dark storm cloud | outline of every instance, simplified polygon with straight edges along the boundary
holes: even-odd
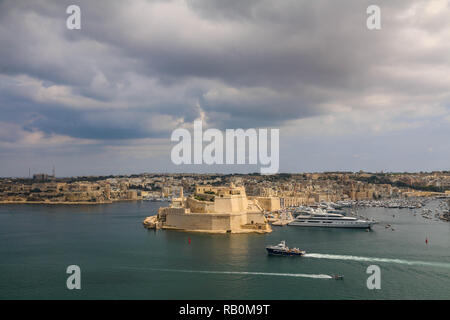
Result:
[[[74,92],[93,99],[107,101],[117,98],[122,75],[129,72],[153,78],[166,85],[170,85],[183,79],[203,79],[221,82],[225,85],[243,90],[257,86],[280,90],[297,90],[297,84],[323,86],[345,86],[350,79],[346,75],[354,72],[364,72],[364,59],[355,58],[355,48],[347,44],[361,42],[334,26],[341,25],[341,19],[348,21],[349,12],[335,4],[315,7],[308,3],[290,2],[278,8],[269,2],[194,2],[191,8],[195,10],[185,22],[193,23],[210,12],[213,19],[218,11],[226,14],[218,19],[225,26],[203,33],[200,26],[177,24],[176,15],[189,13],[186,8],[180,13],[174,9],[174,17],[167,16],[168,26],[158,25],[156,29],[146,30],[146,26],[133,21],[133,2],[78,2],[82,8],[82,29],[79,33],[65,30],[65,15],[61,14],[70,1],[47,2],[26,2],[6,1],[2,3],[3,20],[2,43],[7,43],[1,55],[1,67],[4,74],[25,74],[40,79],[70,86]],[[282,98],[277,108],[285,111],[285,119],[280,112],[272,112],[276,122],[315,113],[313,103],[298,97],[300,103],[283,103]],[[237,99],[220,105],[220,112],[229,112],[230,119],[242,117],[242,111],[233,106],[243,103]],[[91,85],[99,70],[110,83],[102,90]],[[357,19],[351,19],[355,29],[364,32],[364,14]],[[237,15],[241,17],[240,22],[230,25],[229,29],[221,33],[228,23],[222,19],[234,19]],[[207,93],[217,83],[203,84],[202,92]],[[182,30],[193,27],[193,35],[184,35]],[[203,103],[208,111],[214,104]],[[317,25],[318,20],[324,20],[324,26]],[[170,114],[183,113],[182,109]],[[262,115],[267,116],[267,112],[261,109]],[[342,45],[343,40],[348,40],[346,45]],[[361,4],[356,8],[365,9]],[[149,11],[149,20],[153,17]]]
[[[447,115],[449,99],[449,44],[448,1],[376,1],[382,9],[382,31],[369,31],[366,27],[366,8],[373,2],[364,0],[328,1],[294,0],[278,1],[260,0],[88,1],[0,0],[0,122],[12,124],[11,130],[22,130],[19,136],[39,132],[47,136],[60,135],[78,139],[102,140],[107,144],[117,140],[129,140],[169,136],[174,128],[185,125],[202,116],[210,126],[220,128],[284,126],[299,119],[331,116],[338,128],[340,119],[363,124],[365,118],[372,117],[376,128],[388,129],[406,125],[406,118]],[[80,5],[82,12],[82,30],[66,30],[66,7],[71,4]]]

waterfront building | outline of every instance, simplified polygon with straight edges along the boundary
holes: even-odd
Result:
[[[169,229],[217,233],[248,233],[252,232],[263,233],[271,232],[271,229],[264,215],[264,210],[256,199],[248,199],[245,192],[245,188],[241,186],[235,186],[231,182],[230,186],[226,186],[216,187],[208,185],[196,186],[194,195],[184,198],[182,188],[179,197],[173,198],[169,207],[163,207],[159,209],[154,226]]]
[[[281,209],[280,198],[278,197],[271,196],[269,197],[249,197],[249,199],[256,200],[259,204],[263,210],[270,212],[277,211]]]

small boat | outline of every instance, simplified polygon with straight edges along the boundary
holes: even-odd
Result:
[[[306,252],[297,248],[289,248],[286,244],[284,240],[277,245],[275,245],[267,246],[266,249],[269,255],[283,255],[292,256],[296,255],[301,256],[305,254]]]
[[[343,280],[344,277],[341,275],[332,275],[332,278],[335,280]]]

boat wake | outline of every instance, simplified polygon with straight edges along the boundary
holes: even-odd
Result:
[[[307,278],[320,279],[332,279],[333,277],[329,275],[323,274],[312,274],[290,273],[277,273],[255,272],[233,271],[217,271],[195,270],[173,269],[154,269],[155,271],[174,272],[194,273],[213,274],[217,274],[240,275],[251,275],[270,276],[293,277]]]
[[[381,258],[344,255],[323,254],[317,253],[307,253],[302,257],[313,258],[323,259],[340,260],[345,260],[367,262],[392,263],[408,265],[425,266],[437,267],[446,268],[450,268],[450,263],[431,262],[423,261],[414,261],[399,259]]]

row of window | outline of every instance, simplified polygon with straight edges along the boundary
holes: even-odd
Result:
[[[325,221],[309,220],[308,221],[302,220],[298,220],[298,222],[302,222],[315,223],[333,223],[333,221]],[[349,223],[354,224],[357,222],[339,222],[342,223]]]

